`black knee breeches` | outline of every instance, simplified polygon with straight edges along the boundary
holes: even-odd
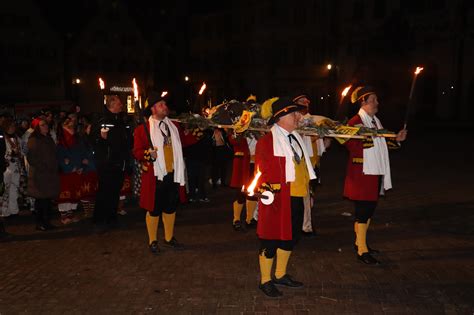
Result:
[[[260,243],[261,243],[259,251],[259,254],[262,255],[262,254],[267,258],[274,258],[276,254],[277,249],[279,248],[286,251],[292,251],[294,246],[294,242],[290,240],[286,241],[278,240],[270,240],[260,239]]]
[[[354,200],[355,214],[355,220],[360,223],[367,223],[368,219],[369,219],[373,216],[377,203],[376,201],[360,201],[356,200],[355,202]]]
[[[155,201],[154,210],[149,214],[152,216],[159,216],[163,213],[171,214],[175,212],[179,201],[179,184],[174,182],[174,173],[172,172],[163,177],[163,181],[156,181],[155,196]]]

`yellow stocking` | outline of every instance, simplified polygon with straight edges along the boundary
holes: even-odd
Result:
[[[264,253],[263,253],[259,255],[259,261],[261,276],[261,284],[263,284],[269,281],[271,281],[271,271],[273,263],[273,258],[269,258],[265,257]]]
[[[241,213],[243,208],[243,204],[238,203],[237,201],[234,201],[233,206],[233,213],[234,219],[233,217],[233,222],[240,221]]]
[[[169,242],[173,237],[174,235],[174,227],[176,214],[175,212],[171,214],[163,213],[163,220],[165,235],[165,240]]]
[[[366,241],[367,228],[368,224],[366,223],[358,223],[357,226],[357,240],[358,250],[358,254],[361,255],[368,252]]]
[[[149,238],[149,244],[153,243],[152,242],[157,240],[157,235],[159,220],[160,217],[158,216],[152,216],[151,217],[150,212],[147,212],[146,217],[146,225]]]
[[[275,277],[278,279],[282,278],[286,273],[287,271],[287,267],[290,256],[292,252],[293,251],[286,251],[281,249],[277,249],[276,254],[277,260],[276,264]]]
[[[256,201],[248,200],[246,202],[246,223],[249,224],[253,218],[253,217],[257,202]]]

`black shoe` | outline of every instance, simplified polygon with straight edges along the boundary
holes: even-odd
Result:
[[[310,232],[303,231],[302,230],[301,235],[307,238],[311,238],[316,237],[317,233],[312,231]]]
[[[250,223],[246,223],[246,226],[249,228],[255,228],[257,225],[257,221],[255,219],[251,219]]]
[[[285,274],[284,276],[278,279],[276,278],[273,279],[273,283],[277,285],[281,285],[286,286],[292,288],[296,288],[303,287],[303,283],[292,279],[288,274]]]
[[[158,242],[157,241],[153,241],[151,242],[153,243],[149,244],[149,248],[151,252],[151,253],[156,254],[157,254],[161,251],[160,250],[158,246]]]
[[[47,226],[44,224],[37,224],[36,226],[36,230],[45,232],[46,231],[48,230]]]
[[[372,247],[367,246],[367,247],[369,251],[368,253],[372,255],[376,255],[380,254],[380,251],[376,249],[370,248]],[[354,248],[355,252],[358,252],[358,246],[356,245],[354,245]]]
[[[176,249],[184,249],[184,245],[178,242],[175,237],[171,237],[173,238],[169,241],[166,241],[165,239],[164,244],[165,246],[170,247]]]
[[[370,253],[363,253],[362,255],[358,255],[357,253],[357,259],[368,265],[380,265],[380,263],[378,260],[373,257],[372,257]]]
[[[53,225],[50,223],[46,223],[45,225],[48,230],[52,230],[57,229],[57,226]]]
[[[268,282],[259,285],[259,288],[266,296],[274,298],[278,297],[283,295],[275,286],[272,281],[268,281]]]
[[[243,229],[243,228],[242,224],[240,220],[233,222],[233,227],[235,231],[242,231]]]

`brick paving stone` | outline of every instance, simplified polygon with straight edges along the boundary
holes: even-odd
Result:
[[[181,252],[164,248],[160,255],[154,256],[149,253],[143,211],[130,205],[127,216],[120,217],[124,226],[101,235],[94,234],[90,221],[83,221],[45,233],[35,231],[33,217],[27,212],[6,220],[6,228],[14,236],[0,243],[0,314],[299,314],[474,314],[474,200],[471,177],[474,172],[474,163],[463,162],[459,156],[473,156],[461,147],[473,137],[461,139],[449,132],[429,137],[421,129],[412,134],[401,150],[391,155],[394,189],[380,200],[368,237],[371,246],[381,250],[382,266],[374,268],[359,263],[352,248],[354,237],[352,229],[353,217],[341,216],[343,212],[353,212],[351,203],[341,198],[346,155],[343,148],[334,143],[323,159],[323,184],[318,187],[314,222],[319,236],[310,239],[304,238],[297,246],[291,257],[288,272],[306,285],[302,290],[282,288],[283,298],[268,299],[259,291],[258,243],[254,229],[240,234],[231,228],[232,212],[230,203],[235,193],[226,187],[211,191],[209,204],[190,204],[179,208],[176,223],[176,237],[187,246]],[[163,228],[160,224],[159,243],[163,243]],[[451,145],[445,148],[438,145],[443,142]]]

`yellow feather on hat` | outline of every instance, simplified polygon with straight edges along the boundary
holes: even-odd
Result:
[[[250,94],[246,100],[247,102],[252,101],[256,102],[257,100],[255,95],[251,94]]]
[[[261,117],[264,119],[268,119],[273,115],[272,110],[272,105],[275,101],[279,99],[278,97],[273,97],[275,98],[268,99],[265,101],[263,103],[261,107]]]
[[[351,97],[351,101],[352,103],[356,103],[359,97],[358,92],[363,88],[362,86],[357,88],[352,92]]]

